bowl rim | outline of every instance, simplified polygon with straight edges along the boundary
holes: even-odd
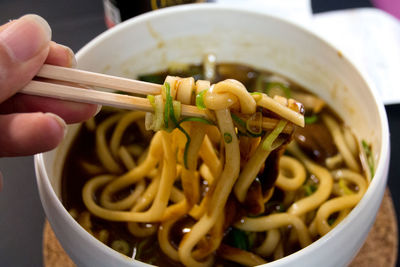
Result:
[[[292,262],[302,255],[307,254],[327,242],[356,218],[362,210],[366,209],[369,201],[376,190],[381,183],[386,184],[390,154],[390,150],[389,127],[386,112],[382,101],[376,90],[374,85],[363,70],[358,68],[356,64],[343,53],[343,59],[347,65],[353,69],[354,73],[360,77],[366,85],[373,98],[379,117],[381,132],[380,151],[374,152],[379,155],[379,159],[374,177],[379,177],[379,179],[373,179],[369,185],[366,192],[360,201],[351,211],[345,219],[325,235],[312,243],[308,246],[297,251],[281,259],[268,263],[270,266],[287,262]],[[226,4],[206,3],[196,3],[170,7],[142,14],[123,22],[100,34],[89,42],[76,53],[76,57],[79,65],[79,59],[87,54],[100,43],[115,36],[141,22],[146,21],[154,17],[175,15],[184,12],[202,11],[219,12],[226,12],[267,17],[268,19],[277,21],[278,23],[285,24],[304,34],[332,50],[339,51],[336,47],[318,34],[310,29],[283,18],[268,14],[259,10],[247,9],[238,6]],[[57,208],[63,210],[64,216],[73,229],[78,232],[102,252],[111,257],[118,259],[127,258],[117,256],[118,253],[102,243],[85,231],[69,214],[57,196],[51,184],[46,168],[45,162],[43,157],[44,153],[35,155],[35,167],[41,171],[42,177],[37,176],[38,183],[42,180],[51,199],[56,204]],[[145,266],[154,266],[143,262],[130,259],[126,261],[134,266],[139,262]]]

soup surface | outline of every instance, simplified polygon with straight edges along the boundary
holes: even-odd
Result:
[[[239,64],[217,63],[207,60],[201,65],[190,65],[176,64],[164,72],[139,76],[143,80],[162,84],[169,75],[209,80],[213,83],[227,79],[234,79],[241,82],[249,91],[265,93],[279,102],[292,98],[304,104],[305,128],[295,127],[294,131],[278,133],[282,141],[276,149],[272,149],[243,194],[237,181],[222,207],[223,211],[209,231],[197,240],[192,251],[194,261],[205,265],[222,266],[237,266],[262,264],[284,257],[306,246],[328,232],[342,220],[360,200],[366,189],[374,171],[371,149],[366,142],[357,140],[352,132],[323,100],[292,82],[276,74]],[[213,203],[208,198],[217,187],[214,183],[221,171],[224,160],[230,156],[223,152],[229,145],[232,136],[223,134],[213,125],[204,126],[211,155],[200,148],[199,156],[190,164],[191,152],[189,142],[193,143],[203,122],[191,121],[182,124],[183,129],[191,133],[191,140],[181,133],[176,133],[170,129],[171,135],[179,136],[176,146],[183,149],[175,154],[177,163],[176,174],[167,200],[169,210],[162,220],[141,219],[140,215],[132,219],[127,213],[145,213],[160,188],[155,185],[155,181],[164,175],[162,170],[169,161],[161,160],[138,178],[109,189],[111,182],[143,167],[149,159],[152,152],[150,143],[158,138],[154,132],[146,130],[144,113],[104,108],[97,116],[83,124],[67,156],[63,170],[62,187],[62,201],[69,212],[88,232],[110,247],[129,257],[158,266],[178,266],[189,265],[180,253],[185,239],[192,238],[201,220],[207,220],[207,211],[212,215]],[[232,117],[240,149],[240,175],[257,152],[257,146],[275,131],[262,129],[259,123],[262,116],[279,119],[276,113],[263,109],[258,116],[245,119],[232,112]],[[191,164],[196,167],[192,173],[190,187],[196,179],[197,186],[189,190],[184,177]],[[205,105],[200,92],[196,102],[199,108]],[[182,214],[178,208],[186,203],[187,211]],[[91,199],[91,205],[84,201],[85,197]]]

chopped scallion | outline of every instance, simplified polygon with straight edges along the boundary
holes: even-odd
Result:
[[[262,116],[261,112],[257,112],[251,116],[246,122],[246,130],[255,135],[257,135],[261,134],[262,130]]]
[[[344,179],[339,179],[339,187],[344,191],[342,192],[346,195],[350,195],[355,193],[347,186],[347,185]]]
[[[310,116],[305,116],[304,118],[305,124],[312,124],[316,122],[317,122],[318,118],[317,114],[314,114]]]
[[[250,95],[255,96],[253,95],[258,95],[262,96],[262,93],[260,92],[251,92]]]
[[[281,120],[280,120],[277,125],[274,129],[265,139],[262,145],[262,148],[265,150],[271,150],[273,142],[277,139],[279,135],[283,130],[287,123],[287,121]]]
[[[165,90],[165,101],[163,121],[164,121],[164,129],[169,132],[176,128],[180,130],[185,136],[187,140],[185,145],[184,154],[184,165],[186,169],[188,168],[187,161],[187,156],[189,145],[191,141],[190,135],[184,130],[180,124],[186,121],[194,121],[212,125],[213,123],[208,120],[203,118],[189,117],[183,119],[178,122],[181,114],[181,103],[172,99],[171,92],[170,84],[165,82],[162,90]],[[154,99],[155,106],[157,106],[157,97],[162,97],[159,95],[155,97],[153,96],[147,96],[151,104]],[[157,115],[157,108],[154,110]],[[158,116],[155,116],[156,120]],[[155,129],[159,130],[160,128]]]
[[[283,84],[278,82],[269,82],[266,87],[265,92],[267,95],[271,90],[272,88],[276,88],[276,87],[280,88],[283,92],[286,98],[291,98],[291,92],[290,88]]]
[[[327,221],[330,226],[333,225],[336,220],[335,218],[329,218],[328,221]]]
[[[138,259],[138,261],[142,257],[145,250],[149,245],[149,241],[151,241],[151,238],[146,238],[137,244],[135,250],[134,248],[134,253],[133,258]]]
[[[304,185],[304,187],[303,187],[307,196],[309,196],[313,194],[317,189],[317,187],[315,185],[311,184],[306,184],[308,185]]]
[[[164,86],[166,93],[165,92],[166,98],[165,102],[164,119],[164,124],[166,129],[170,128],[169,127],[170,109],[170,103],[172,106],[172,102],[173,100],[170,94],[170,84],[166,82],[165,84],[164,82]]]
[[[232,142],[232,135],[229,133],[225,132],[224,135],[224,141],[229,144],[230,143]]]
[[[375,171],[375,164],[373,155],[371,147],[365,140],[362,140],[362,145],[367,161],[367,163],[369,167],[371,178],[372,179],[374,175]]]
[[[247,122],[240,118],[240,117],[233,113],[231,113],[231,116],[234,123],[237,128],[238,128],[239,134],[246,136],[253,137],[259,137],[263,135],[262,130],[258,133],[253,133],[247,129]]]
[[[204,103],[204,95],[207,91],[208,90],[204,90],[202,91],[198,94],[196,96],[196,104],[197,108],[201,109],[202,110],[206,109],[206,107]]]
[[[187,117],[185,118],[181,120],[180,120],[178,124],[182,123],[186,121],[200,122],[203,123],[210,125],[214,125],[212,124],[214,123],[209,120],[203,118],[195,117]]]
[[[127,241],[123,240],[114,240],[111,244],[111,248],[122,254],[127,255],[128,255],[130,251],[130,247]]]
[[[243,129],[247,128],[246,127],[246,122],[237,116],[236,114],[232,113],[231,112],[231,116],[234,122]]]
[[[175,101],[174,99],[173,104],[173,113],[176,120],[180,120],[179,119],[181,115],[181,103],[179,101]]]
[[[176,123],[176,128],[177,128],[186,136],[187,140],[184,151],[184,165],[186,169],[188,169],[187,160],[187,156],[189,145],[191,141],[191,139],[188,133],[182,128],[180,124],[187,121],[201,122],[207,124],[212,125],[213,123],[207,119],[195,117],[187,117],[183,119]]]
[[[155,108],[155,99],[154,95],[147,95],[147,99],[148,99],[153,108],[154,110]]]
[[[250,93],[253,97],[256,102],[258,102],[260,99],[261,101],[262,95],[260,92],[253,92],[251,93]]]
[[[164,125],[163,124],[163,105],[164,105],[161,94],[154,97],[155,101],[154,103],[155,105],[154,114],[153,123],[151,127],[154,131],[157,131],[162,129]]]
[[[232,230],[232,235],[234,244],[234,247],[244,250],[248,250],[249,246],[246,233],[244,231],[234,228]]]
[[[169,83],[165,83],[166,93],[166,106],[168,106],[169,113],[169,117],[175,125],[170,129],[177,128],[185,135],[185,136],[187,140],[184,151],[184,165],[186,169],[188,169],[187,160],[187,156],[189,145],[191,141],[191,139],[189,135],[180,125],[177,121],[174,111],[173,102],[172,97],[170,93],[170,87]],[[168,126],[167,124],[166,129]]]
[[[191,139],[188,133],[179,125],[177,125],[177,127],[185,136],[187,140],[186,145],[185,143],[184,154],[184,165],[186,169],[188,169],[187,158],[188,149],[191,141]]]

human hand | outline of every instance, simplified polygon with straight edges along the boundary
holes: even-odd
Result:
[[[86,120],[95,114],[97,106],[64,101],[41,97],[15,94],[32,79],[44,63],[70,67],[76,64],[73,52],[68,48],[51,41],[51,29],[45,20],[36,15],[28,15],[0,26],[0,131],[0,156],[14,156],[29,155],[49,150],[57,146],[64,136],[65,122],[72,123]]]
[[[66,128],[66,123],[73,123],[83,121],[94,115],[98,109],[98,105],[83,104],[35,96],[31,96],[18,93],[35,75],[44,63],[69,67],[76,65],[75,57],[71,49],[51,41],[51,29],[44,19],[36,15],[27,15],[0,26],[0,157],[29,155],[53,149],[60,143],[64,136]],[[1,187],[1,172],[0,174],[0,189]]]

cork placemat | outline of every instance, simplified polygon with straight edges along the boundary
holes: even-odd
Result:
[[[396,266],[398,245],[398,231],[395,211],[389,190],[387,188],[382,203],[375,222],[369,234],[365,243],[355,258],[348,267],[392,267]],[[46,221],[43,234],[43,247],[44,267],[76,267],[76,266],[62,248],[54,234],[48,222]]]

